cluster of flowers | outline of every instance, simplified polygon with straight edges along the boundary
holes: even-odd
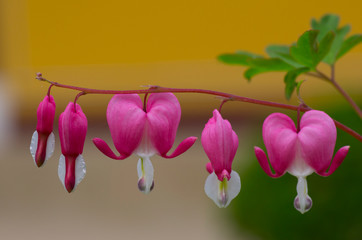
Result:
[[[173,145],[181,116],[181,109],[177,98],[171,93],[151,93],[144,105],[138,94],[124,94],[116,95],[110,100],[107,110],[107,120],[114,145],[120,155],[115,155],[105,141],[99,138],[94,138],[93,143],[104,154],[112,159],[121,160],[125,159],[134,153],[139,156],[137,167],[139,190],[147,194],[154,188],[153,174],[154,170],[150,159],[155,153],[165,158],[174,158],[185,152],[195,143],[197,137],[189,137],[182,141],[172,154],[167,154]],[[312,201],[308,194],[306,177],[314,172],[322,176],[327,176],[333,173],[339,166],[346,156],[350,146],[345,146],[338,150],[332,161],[336,138],[336,128],[334,122],[328,115],[321,111],[311,110],[304,114],[297,129],[294,123],[287,115],[279,113],[272,113],[263,123],[263,137],[270,160],[270,165],[266,155],[262,149],[255,147],[255,154],[263,170],[270,176],[276,178],[288,172],[298,178],[297,189],[297,195],[294,201],[295,208],[303,213],[309,210],[312,205]],[[201,136],[201,143],[210,161],[206,166],[206,170],[210,173],[205,183],[205,193],[220,207],[227,207],[240,191],[240,177],[232,168],[232,163],[238,147],[238,137],[233,130],[229,121],[222,118],[218,110],[214,110],[213,115],[206,124]],[[87,129],[87,118],[78,104],[70,102],[59,118],[59,134],[62,155],[59,160],[58,175],[64,187],[68,192],[72,192],[85,176],[86,168],[82,155]],[[54,150],[54,142],[53,125],[56,105],[53,98],[49,93],[40,104],[37,111],[37,127],[31,141],[30,150],[36,165],[40,167],[50,158]],[[271,172],[271,165],[275,172]]]

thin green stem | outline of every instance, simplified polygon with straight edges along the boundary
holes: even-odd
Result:
[[[333,64],[331,67],[331,82],[333,86],[337,89],[348,102],[356,112],[361,119],[362,119],[362,112],[358,105],[353,101],[353,100],[344,90],[335,80],[335,69]]]

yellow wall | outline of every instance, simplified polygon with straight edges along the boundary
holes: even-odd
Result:
[[[23,109],[33,110],[46,91],[46,85],[34,80],[34,73],[40,71],[47,77],[55,81],[90,87],[122,89],[137,88],[141,85],[150,84],[179,87],[194,87],[224,90],[249,96],[264,97],[269,95],[274,100],[283,100],[283,90],[282,75],[274,74],[262,75],[249,85],[242,77],[242,68],[225,66],[215,60],[215,55],[240,49],[261,53],[266,45],[274,43],[288,44],[296,40],[301,33],[309,28],[309,22],[312,17],[318,17],[329,12],[339,14],[343,24],[348,23],[352,24],[352,33],[362,33],[362,1],[358,0],[333,1],[327,0],[318,1],[306,0],[297,2],[285,0],[263,1],[258,0],[250,1],[235,0],[231,1],[192,0],[176,1],[163,0],[145,1],[118,1],[72,0],[55,1],[35,0],[2,0],[1,6],[1,65],[19,95],[22,116],[33,116],[31,112]],[[343,78],[343,85],[354,95],[359,97],[362,88],[359,80],[362,76],[357,67],[362,65],[362,46],[357,46],[350,55],[345,57],[337,67],[337,77]],[[100,97],[85,97],[84,104],[89,106],[89,111],[99,110],[103,105],[98,108]],[[54,94],[65,102],[73,98],[73,94],[58,90]],[[316,85],[310,84],[310,92],[316,92],[316,86],[326,86],[318,81]],[[196,101],[195,95],[185,98],[186,104]],[[336,93],[328,86],[324,88],[328,95]],[[210,98],[201,98],[201,101],[208,102]]]

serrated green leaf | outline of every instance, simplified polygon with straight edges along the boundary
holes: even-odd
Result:
[[[323,60],[325,56],[329,53],[330,50],[335,37],[335,33],[333,31],[329,31],[325,36],[320,42],[320,43],[317,49],[318,53],[318,63]]]
[[[245,71],[244,73],[244,77],[250,81],[252,77],[253,77],[258,74],[267,72],[280,71],[288,71],[294,69],[294,67],[286,63],[279,59],[275,58],[268,58],[270,59],[262,58],[256,58],[251,60],[250,61],[250,68]]]
[[[343,43],[345,37],[351,29],[349,25],[347,25],[343,27],[338,29],[337,31],[329,52],[323,60],[323,62],[324,62],[331,65],[335,63],[337,55],[340,50]]]
[[[328,32],[322,40],[319,45],[317,41],[318,30],[309,30],[304,33],[298,40],[297,44],[291,47],[290,51],[293,58],[297,60],[301,64],[314,69],[318,64],[328,53],[331,47],[335,35],[332,31]]]
[[[250,64],[250,60],[256,58],[261,58],[262,56],[247,52],[241,51],[237,51],[236,53],[224,54],[218,56],[218,60],[222,62],[227,64],[240,65],[249,66]]]
[[[336,32],[339,22],[339,16],[334,14],[327,14],[323,16],[322,16],[319,22],[317,20],[313,19],[312,19],[311,23],[311,27],[316,30],[319,30],[319,34],[317,38],[318,43],[319,42],[325,37],[328,32],[332,31]]]
[[[274,58],[278,58],[285,62],[286,63],[294,67],[295,68],[300,68],[304,66],[300,64],[290,55],[290,47],[285,45],[269,45],[266,49],[267,54],[271,57]]]
[[[338,59],[348,52],[349,51],[354,47],[360,43],[362,42],[362,34],[355,34],[346,39],[343,43],[340,49],[340,50],[337,55],[336,59]]]
[[[295,59],[301,64],[303,65],[314,69],[315,67],[318,63],[318,52],[317,47],[318,43],[317,42],[318,30],[309,30],[302,34],[299,38],[296,45],[295,46],[291,46],[290,50],[291,56]]]
[[[289,100],[296,86],[297,86],[296,79],[300,74],[310,71],[311,70],[307,67],[302,67],[304,68],[300,68],[289,71],[285,76],[284,81],[286,85],[285,86],[285,96],[287,100]]]

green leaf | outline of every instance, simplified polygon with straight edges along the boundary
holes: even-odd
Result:
[[[296,68],[299,68],[304,66],[300,64],[290,55],[290,48],[289,46],[281,45],[269,45],[266,49],[267,54],[271,57],[274,58],[278,58],[285,62],[286,63]]]
[[[337,55],[341,48],[345,37],[348,33],[350,31],[350,27],[351,26],[347,25],[343,27],[338,29],[336,32],[336,34],[334,40],[332,44],[329,52],[323,60],[326,63],[331,65],[335,63],[337,56]]]
[[[287,71],[293,69],[293,67],[281,60],[276,58],[271,58],[265,59],[267,58],[255,58],[250,61],[250,66],[252,67],[266,69],[270,71]]]
[[[247,52],[242,51],[238,51],[235,53],[227,54],[223,54],[218,56],[218,60],[222,62],[227,64],[240,65],[249,66],[250,64],[250,60],[257,58],[261,58],[262,56]]]
[[[333,31],[329,31],[320,42],[319,46],[318,47],[318,63],[324,59],[327,54],[328,54],[330,50],[335,37],[335,33]]]
[[[318,62],[317,41],[316,41],[318,34],[318,30],[309,30],[304,33],[304,34],[300,36],[295,46],[291,46],[290,51],[292,57],[305,66],[309,67],[314,69]]]
[[[256,75],[260,73],[267,72],[262,69],[254,68],[250,68],[248,69],[244,72],[244,76],[250,83],[251,78]]]
[[[328,32],[332,31],[336,32],[337,28],[339,24],[339,16],[337,15],[331,14],[327,14],[323,16],[322,16],[320,21],[318,22],[317,20],[313,19],[312,19],[311,23],[311,27],[316,30],[319,30],[319,34],[317,38],[318,43],[319,42],[325,37]]]
[[[354,47],[360,43],[362,42],[362,34],[355,34],[346,39],[343,43],[340,49],[340,50],[337,55],[336,59],[338,59],[348,52],[349,51]]]
[[[305,66],[315,69],[318,64],[328,53],[331,47],[335,35],[332,31],[327,33],[321,41],[319,45],[317,41],[318,30],[309,30],[304,33],[298,40],[297,44],[291,47],[290,51],[293,58],[297,60],[297,61]]]
[[[278,58],[278,57],[280,53],[289,54],[289,46],[283,45],[270,45],[266,47],[266,51],[268,55],[272,58]]]
[[[262,58],[257,58],[250,60],[250,68],[244,72],[244,77],[250,81],[252,77],[258,74],[267,72],[278,71],[288,71],[294,69],[294,67],[286,63],[279,59],[275,58],[268,58],[270,59]]]
[[[310,71],[310,68],[306,67],[302,67],[304,68],[300,68],[289,71],[285,76],[284,81],[286,85],[285,88],[285,96],[287,100],[289,100],[296,86],[297,86],[296,79],[300,74]]]

